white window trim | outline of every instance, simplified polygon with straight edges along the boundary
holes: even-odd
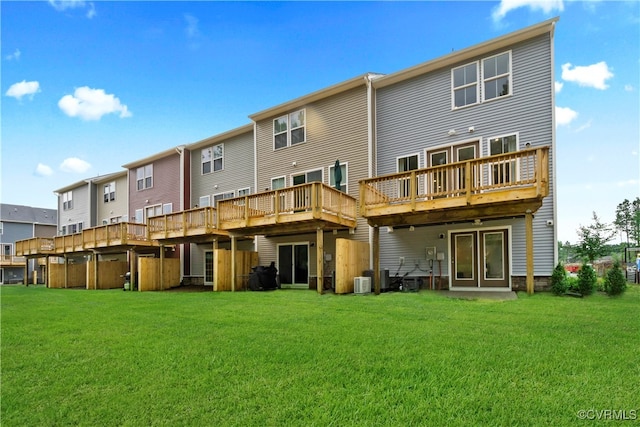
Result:
[[[200,196],[198,200],[198,207],[210,207],[211,205],[211,195],[206,195],[204,196]]]
[[[280,176],[271,178],[270,183],[270,190],[272,191],[274,190],[273,185],[273,183],[274,181],[282,179],[284,184],[284,187],[282,188],[286,188],[287,187],[287,183],[286,176],[284,175],[282,176]]]
[[[345,193],[348,194],[348,177],[349,171],[348,162],[340,162],[340,166],[345,166],[345,173],[342,178],[343,185],[345,186]],[[335,163],[333,163],[327,168],[328,172],[328,185],[329,185],[333,188],[335,188],[335,181],[332,182],[333,178],[334,175],[333,170],[335,167]]]
[[[241,196],[250,195],[251,193],[251,188],[249,187],[244,187],[246,188],[242,188],[238,189],[236,194],[240,197]]]
[[[116,182],[114,181],[107,184],[104,184],[103,191],[103,202],[106,203],[112,202],[116,200]],[[106,201],[104,197],[104,196],[108,196]],[[111,198],[112,196],[111,195],[113,194],[113,198]]]
[[[224,200],[235,197],[235,192],[236,191],[233,190],[229,191],[221,192],[213,194],[212,201],[213,204],[216,209],[217,207],[217,201],[222,200]],[[217,195],[218,196],[224,196],[220,199],[216,200]],[[226,195],[230,195],[230,197],[224,197]]]
[[[274,118],[272,122],[272,145],[274,151],[279,150],[290,147],[294,145],[298,145],[307,142],[307,119],[306,108],[302,108],[290,112],[284,115]],[[291,115],[302,111],[303,112],[304,120],[304,125],[293,128],[291,125]],[[302,128],[304,131],[304,136],[303,140],[296,143],[292,145],[292,140],[291,135],[292,131]],[[286,117],[286,124],[287,130],[279,132],[275,133],[275,122]],[[286,144],[281,147],[276,147],[276,136],[281,135],[286,133]]]
[[[136,209],[134,213],[134,221],[137,223],[145,223],[144,212],[145,212],[144,209]]]
[[[320,168],[311,169],[290,175],[290,186],[294,185],[293,181],[295,176],[296,177],[305,175],[305,184],[311,183],[309,182],[311,181],[307,181],[308,174],[312,172],[320,172],[321,180],[320,182],[324,183],[324,168],[320,167]]]
[[[511,136],[515,136],[516,140],[516,147],[514,152],[520,151],[520,141],[519,132],[511,132],[509,133],[497,135],[486,138],[485,144],[486,148],[486,155],[491,157],[491,148],[490,143],[492,139],[503,138]],[[515,170],[516,174],[515,179],[519,180],[520,175],[520,171],[519,164],[516,162]],[[486,178],[489,184],[493,182],[493,176],[490,172]]]
[[[153,164],[150,164],[143,166],[136,169],[136,190],[138,191],[142,191],[153,187]],[[147,178],[151,178],[151,184],[148,186],[146,186],[146,180]],[[139,171],[142,170],[142,179],[138,179],[138,171]],[[142,187],[143,188],[139,188],[138,184],[141,180],[143,184]],[[148,166],[150,169],[150,173],[148,176],[146,172]]]
[[[401,171],[399,171],[398,162],[401,159],[403,159],[415,156],[417,157],[417,169],[421,169],[422,168],[421,163],[420,154],[418,151],[417,153],[407,154],[409,155],[400,156],[396,157],[395,165],[396,169],[396,173],[401,173]]]
[[[481,82],[481,75],[480,71],[481,65],[480,61],[474,61],[455,67],[451,69],[450,83],[451,87],[451,110],[458,110],[477,105],[481,102],[480,86]],[[476,79],[475,83],[463,85],[464,86],[456,87],[454,85],[454,71],[460,68],[464,68],[472,64],[476,64]],[[466,104],[462,106],[455,106],[455,91],[464,88],[471,87],[472,85],[476,85],[476,102],[474,103]]]
[[[204,148],[201,151],[201,170],[200,168],[201,175],[208,175],[217,172],[224,171],[224,143],[223,143]],[[219,147],[217,146],[221,147],[222,153],[220,157],[215,157],[215,147]],[[206,162],[211,164],[209,172],[204,172],[204,165]],[[220,169],[215,169],[215,160],[221,160],[221,165]],[[209,150],[210,156],[207,161],[202,153]]]
[[[62,194],[62,206],[64,211],[71,210],[73,209],[73,191],[67,191]]]
[[[173,213],[172,206],[173,208],[173,204],[171,203],[166,203],[162,205],[162,214],[165,215]]]
[[[482,58],[480,66],[481,68],[481,82],[482,86],[481,95],[482,99],[481,100],[482,103],[487,102],[491,102],[500,99],[508,98],[512,96],[514,91],[513,84],[512,50],[508,50],[485,58]],[[484,74],[484,61],[508,53],[509,55],[509,69],[508,73],[504,74],[500,74],[490,78],[491,79],[485,79]],[[495,80],[504,76],[508,76],[509,88],[509,92],[507,95],[497,96],[490,99],[486,99],[486,94],[484,88],[486,82]]]

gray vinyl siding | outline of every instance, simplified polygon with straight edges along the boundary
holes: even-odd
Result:
[[[68,225],[82,223],[83,229],[89,228],[95,225],[91,219],[91,202],[90,183],[85,183],[82,185],[66,191],[58,195],[59,231],[65,225],[68,229]],[[73,201],[71,209],[63,210],[63,194],[69,191],[72,191],[72,197]]]
[[[260,192],[270,188],[272,178],[286,176],[286,186],[291,186],[292,175],[323,168],[323,182],[329,184],[330,180],[329,173],[330,167],[334,165],[336,160],[347,164],[347,193],[357,199],[359,195],[358,181],[367,177],[368,167],[367,89],[363,81],[363,85],[288,112],[306,109],[306,142],[274,151],[273,134],[273,119],[281,115],[258,121],[256,125],[256,141],[257,187]],[[315,242],[317,236],[313,235],[306,237],[299,235],[282,238],[257,238],[261,264],[268,264],[276,259],[277,243],[305,241]],[[359,217],[355,233],[351,235],[345,231],[336,236],[331,233],[325,233],[325,250],[338,237],[368,241],[369,236],[367,221]],[[312,261],[309,269],[311,276],[315,271],[315,261]],[[310,259],[315,260],[315,249],[310,247]]]
[[[191,244],[190,257],[190,276],[204,276],[204,257],[205,251],[213,251],[213,243],[209,244]],[[240,251],[253,251],[255,250],[253,242],[251,239],[243,240],[241,239],[237,241],[237,249]],[[230,250],[231,246],[230,241],[219,242],[218,247],[220,249],[225,249]]]
[[[534,147],[553,145],[553,82],[551,38],[548,34],[511,46],[512,79],[512,95],[456,110],[451,109],[451,70],[457,66],[467,64],[470,60],[382,88],[377,90],[376,119],[377,145],[377,175],[396,173],[396,158],[420,152],[419,167],[426,167],[425,150],[479,139],[481,156],[488,156],[488,138],[517,133],[519,150],[529,143]],[[534,218],[534,275],[550,276],[555,260],[555,229],[546,222],[555,218],[554,195],[554,149],[550,153],[550,193]],[[381,263],[397,269],[399,256],[424,258],[425,245],[422,237],[403,241],[399,233],[381,232]],[[524,218],[492,222],[491,224],[512,226],[512,275],[526,275]],[[439,234],[459,226],[429,227],[424,238],[431,242]],[[478,60],[510,50],[505,48],[476,58]],[[456,135],[448,136],[449,129],[456,129]],[[475,127],[473,134],[468,132],[469,127]]]
[[[236,197],[240,189],[250,188],[251,193],[255,193],[254,182],[254,147],[253,132],[252,131],[221,141],[191,150],[191,199],[192,207],[199,203],[199,197],[207,195],[211,196],[211,202],[213,207],[213,195],[233,191]],[[203,175],[201,171],[201,150],[219,144],[223,144],[223,170],[209,173]]]

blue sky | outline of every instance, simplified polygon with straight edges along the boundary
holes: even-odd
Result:
[[[578,226],[590,224],[593,210],[603,221],[612,222],[618,202],[640,196],[640,2],[606,1],[506,0],[463,2],[127,2],[77,1],[1,2],[2,178],[0,200],[4,203],[56,208],[55,190],[93,176],[120,171],[122,165],[181,144],[188,144],[248,123],[248,115],[367,72],[391,73],[559,15],[555,36],[555,57],[557,124],[558,239],[576,242]]]

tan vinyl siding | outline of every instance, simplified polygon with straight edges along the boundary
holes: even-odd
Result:
[[[213,195],[233,191],[236,197],[239,189],[250,188],[251,192],[255,194],[254,181],[254,149],[253,130],[222,141],[213,142],[202,147],[191,149],[191,201],[192,207],[199,203],[200,196],[210,195],[213,207]],[[224,147],[223,162],[223,170],[209,173],[203,175],[201,169],[201,150],[222,143]]]
[[[123,217],[128,215],[128,182],[126,174],[107,181],[101,182],[96,184],[96,192],[97,218],[96,225],[102,225],[103,220],[109,221],[110,218],[119,216]],[[104,203],[104,186],[115,181],[115,200]]]
[[[273,120],[278,116],[258,121],[256,125],[256,141],[257,187],[260,192],[270,188],[272,178],[286,176],[286,186],[291,186],[292,175],[321,168],[323,172],[323,182],[329,184],[329,168],[334,165],[336,160],[348,164],[347,181],[348,194],[358,199],[358,181],[367,177],[368,170],[367,157],[368,142],[367,113],[367,90],[363,80],[362,85],[330,97],[293,109],[291,112],[304,108],[306,112],[306,142],[275,150],[273,140]],[[276,260],[276,240],[282,244],[282,238],[276,239],[259,238],[260,262],[266,264]],[[368,227],[365,220],[359,219],[356,233],[348,237],[368,242]],[[327,241],[335,240],[332,233],[325,233],[325,245],[332,244]],[[300,241],[300,236],[289,236],[285,241]],[[349,233],[343,232],[341,237],[346,237]],[[315,242],[315,235],[308,239]],[[315,270],[315,266],[311,266],[310,273]]]

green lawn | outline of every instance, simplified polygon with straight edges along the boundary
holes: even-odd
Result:
[[[429,292],[354,296],[318,295],[312,291],[205,293],[94,291],[8,286],[1,287],[1,426],[123,425],[212,426],[352,425],[437,426],[597,425],[603,421],[579,420],[578,410],[591,410],[589,417],[607,417],[605,410],[626,411],[626,418],[640,417],[640,287],[634,285],[622,297],[612,298],[599,294],[582,299],[541,294],[520,294],[517,301],[457,300]]]

